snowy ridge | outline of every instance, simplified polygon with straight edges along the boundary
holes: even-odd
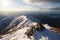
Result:
[[[49,30],[47,30],[51,28],[50,27],[46,27],[46,28],[43,32],[41,31],[37,31],[37,29],[34,33],[34,36],[32,36],[32,39],[29,39],[25,33],[26,33],[27,29],[29,29],[31,25],[36,25],[36,23],[35,22],[37,20],[39,19],[35,19],[35,21],[34,20],[33,22],[34,19],[34,17],[30,16],[32,17],[27,18],[29,17],[22,15],[24,16],[20,16],[14,19],[6,29],[12,28],[13,27],[17,27],[15,29],[21,28],[21,29],[14,31],[16,32],[6,34],[5,36],[4,34],[0,40],[60,40],[60,35],[56,34],[57,33],[52,32]],[[33,19],[33,20],[31,20],[32,18]],[[30,20],[29,18],[30,18],[31,18]],[[41,21],[41,20],[40,19],[40,21]],[[47,26],[47,25],[46,24],[46,26]]]

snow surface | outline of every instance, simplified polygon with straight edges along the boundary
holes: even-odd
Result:
[[[23,19],[25,17],[24,21],[21,22],[15,27],[19,28],[19,27],[23,28],[15,31],[16,32],[11,33],[1,36],[2,38],[0,40],[60,40],[60,35],[53,32],[48,29],[51,27],[45,27],[47,28],[43,30],[45,31],[39,31],[35,30],[34,35],[33,34],[32,39],[29,39],[25,33],[26,33],[27,29],[31,28],[28,26],[33,25],[34,22],[26,17],[24,15]],[[15,20],[14,18],[13,22]],[[46,24],[45,26],[47,26]],[[33,20],[33,17],[32,18]],[[16,18],[16,20],[17,20],[17,19]],[[11,21],[11,23],[12,23],[12,22]],[[15,25],[15,22],[14,23]]]

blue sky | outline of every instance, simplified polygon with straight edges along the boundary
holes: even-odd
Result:
[[[42,10],[39,8],[44,8],[42,9],[46,8],[48,9],[53,8],[60,8],[60,0],[0,0],[0,11],[14,11],[12,10],[17,11],[32,11],[30,10],[35,11],[37,11]]]

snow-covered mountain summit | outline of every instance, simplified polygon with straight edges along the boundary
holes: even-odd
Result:
[[[2,31],[8,30],[13,32],[11,33],[9,33],[1,36],[2,38],[0,40],[60,40],[60,35],[57,34],[47,29],[42,30],[44,31],[39,31],[35,30],[33,36],[31,36],[31,39],[27,37],[26,33],[29,28],[33,26],[37,25],[38,22],[40,22],[42,21],[32,16],[26,16],[22,15],[24,16],[15,17],[15,19],[10,23],[8,27],[7,27]],[[46,28],[47,28],[47,27],[46,26]],[[16,30],[17,29],[19,30]],[[15,30],[15,31],[14,32],[14,30]]]

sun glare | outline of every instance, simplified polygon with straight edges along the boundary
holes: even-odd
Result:
[[[1,2],[1,6],[4,7],[10,6],[9,5],[9,1],[7,0],[2,0]]]

